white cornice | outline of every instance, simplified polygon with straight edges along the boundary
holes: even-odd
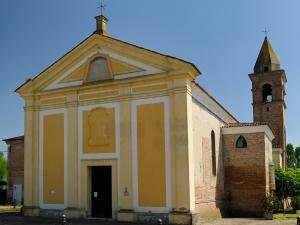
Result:
[[[266,134],[266,135],[271,142],[274,138],[275,138],[272,131],[271,130],[268,125],[254,125],[252,126],[246,126],[228,127],[223,127],[222,130],[222,134],[239,134],[256,133],[262,133]]]

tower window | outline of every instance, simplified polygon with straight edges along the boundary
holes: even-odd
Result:
[[[264,72],[268,72],[269,71],[269,67],[268,66],[264,66]]]
[[[264,84],[262,90],[263,88],[262,92],[263,98],[263,102],[272,102],[272,86],[269,84]]]
[[[212,173],[215,177],[216,175],[216,157],[215,142],[215,135],[214,131],[211,131],[211,150],[212,156],[211,154],[212,158]]]
[[[247,148],[247,143],[246,139],[242,136],[239,136],[239,137],[236,142],[236,148]]]

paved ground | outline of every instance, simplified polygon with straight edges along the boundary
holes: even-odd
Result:
[[[296,220],[273,220],[255,219],[245,219],[235,218],[232,218],[228,219],[220,219],[212,221],[206,221],[199,224],[203,225],[296,225]]]
[[[57,219],[33,218],[28,217],[24,217],[19,214],[15,213],[0,213],[0,225],[61,225],[60,221]],[[296,225],[296,220],[270,220],[270,221],[259,219],[217,219],[219,220],[203,221],[198,225]],[[111,221],[95,220],[69,220],[69,225],[126,225],[136,225],[138,224],[126,223],[119,223]]]
[[[61,225],[60,219],[55,219],[35,217],[24,217],[19,214],[19,213],[0,213],[0,225]],[[87,220],[69,220],[67,221],[67,225],[129,225],[129,223],[117,223],[112,221],[96,220],[95,219],[89,220],[85,219]]]

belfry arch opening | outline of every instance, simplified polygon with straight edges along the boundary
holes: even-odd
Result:
[[[272,102],[272,97],[273,99],[272,92],[272,86],[269,84],[264,84],[262,88],[263,103],[264,102]]]

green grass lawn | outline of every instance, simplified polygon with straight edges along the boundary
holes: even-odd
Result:
[[[0,205],[0,213],[11,212],[20,212],[22,206],[21,205],[17,205],[15,208],[11,205]]]
[[[296,214],[288,214],[290,213],[286,214],[281,213],[275,214],[273,215],[274,219],[278,219],[282,220],[287,219],[296,219],[299,215],[300,217],[300,209],[299,211],[298,209]]]

